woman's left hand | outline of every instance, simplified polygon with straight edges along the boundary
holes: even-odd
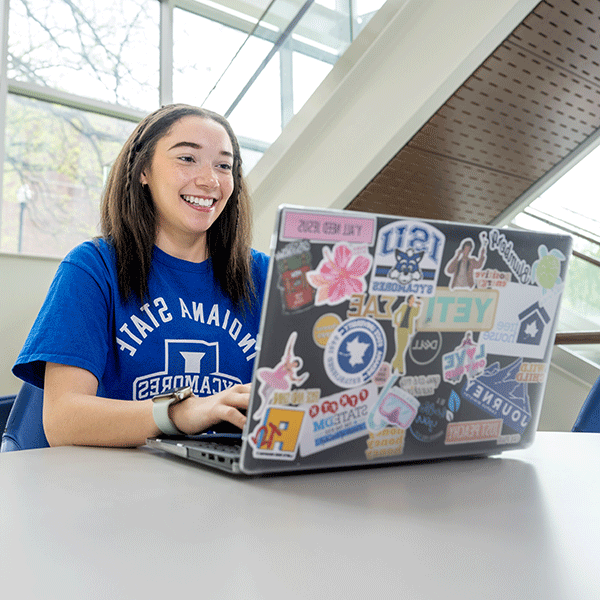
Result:
[[[184,433],[192,435],[205,430],[222,421],[231,423],[243,430],[247,417],[240,411],[248,408],[251,384],[237,384],[227,389],[214,395],[203,397],[193,396],[169,408],[170,418],[178,429]]]

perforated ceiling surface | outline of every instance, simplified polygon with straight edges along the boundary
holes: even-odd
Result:
[[[476,223],[489,223],[600,127],[600,0],[558,0],[541,2],[511,34],[361,192],[347,209]]]

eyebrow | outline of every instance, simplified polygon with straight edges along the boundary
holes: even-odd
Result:
[[[181,141],[175,144],[168,149],[172,150],[179,147],[190,147],[197,150],[201,149],[202,146],[194,142]],[[223,150],[220,153],[220,154],[227,157],[233,158],[233,153]]]

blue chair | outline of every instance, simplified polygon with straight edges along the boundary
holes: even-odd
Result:
[[[0,451],[5,452],[28,449],[50,447],[44,432],[42,418],[43,396],[43,390],[28,383],[24,383],[14,401],[1,442]]]
[[[579,432],[600,432],[600,379],[599,377],[591,389],[574,424],[572,431]]]
[[[9,395],[5,396],[0,396],[0,432],[4,431],[8,418],[16,397],[15,395]]]

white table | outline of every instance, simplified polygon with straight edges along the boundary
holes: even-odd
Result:
[[[500,457],[263,478],[237,478],[143,448],[128,450],[85,448],[59,448],[0,454],[0,595],[6,599],[104,600],[162,598],[252,599],[256,598],[377,599],[551,599],[598,600],[600,596],[600,434],[539,433],[530,450],[507,452]]]

